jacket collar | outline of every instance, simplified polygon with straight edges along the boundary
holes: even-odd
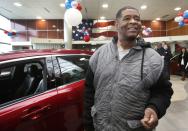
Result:
[[[144,44],[145,46],[144,42],[145,43],[144,39],[143,39],[139,37],[140,38],[137,38],[135,46],[132,47],[132,49],[138,50],[142,50],[143,46]],[[112,42],[116,47],[117,49],[117,45],[118,37],[116,36],[114,36],[112,40]]]

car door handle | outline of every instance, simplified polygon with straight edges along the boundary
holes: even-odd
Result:
[[[37,119],[41,117],[43,113],[51,109],[51,105],[47,105],[45,106],[40,108],[38,107],[33,107],[29,109],[24,110],[23,113],[24,115],[20,118],[24,120],[29,119],[33,120]]]

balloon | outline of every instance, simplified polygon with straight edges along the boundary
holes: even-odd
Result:
[[[85,33],[84,31],[84,35],[88,35],[90,34],[86,31]]]
[[[4,31],[5,35],[6,34],[10,33],[8,31]]]
[[[66,0],[65,3],[68,2],[70,3],[75,0]]]
[[[149,28],[144,29],[147,31],[145,32],[151,33],[153,31],[151,30],[153,29]]]
[[[185,12],[184,10],[183,18],[188,18],[188,10],[186,10]]]
[[[78,3],[76,10],[77,8],[80,12],[82,9],[82,7],[80,3]]]
[[[150,33],[145,30],[143,30],[142,33],[143,35],[148,36],[149,34]]]
[[[71,3],[70,2],[66,2],[65,4],[65,8],[68,9],[72,8]]]
[[[8,32],[8,36],[12,36],[12,32]]]
[[[184,13],[182,12],[180,12],[176,15],[179,16],[183,16]]]
[[[64,18],[66,22],[72,26],[76,26],[80,24],[82,20],[82,16],[81,12],[76,9],[72,8],[71,8],[67,10],[66,11],[64,15]]]
[[[72,8],[75,8],[76,9],[78,5],[78,2],[76,1],[72,1],[71,4]]]
[[[90,36],[89,35],[85,35],[84,38],[84,39],[85,42],[89,42],[90,40]]]
[[[183,21],[184,18],[181,16],[177,16],[179,17],[175,17],[174,21],[175,19],[175,22],[179,22]]]
[[[180,27],[184,26],[186,24],[182,21],[181,21],[178,23]]]
[[[12,32],[12,35],[16,35],[16,32]]]
[[[187,24],[188,24],[188,19],[184,19],[183,22]]]

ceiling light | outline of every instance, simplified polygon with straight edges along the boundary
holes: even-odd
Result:
[[[18,7],[21,7],[23,5],[21,3],[15,2],[14,5]]]
[[[104,8],[108,8],[108,4],[103,4],[102,7]]]
[[[177,7],[173,10],[177,11],[181,10],[181,7]]]
[[[157,21],[162,20],[160,18],[156,18]]]
[[[158,22],[156,20],[152,20],[152,22]]]
[[[44,19],[40,20],[43,21],[47,21]]]
[[[52,25],[53,28],[56,28],[56,25]]]
[[[42,19],[42,17],[40,16],[35,17],[38,19]]]
[[[99,18],[102,20],[106,19],[106,17],[102,16]]]
[[[60,7],[65,7],[65,4],[64,3],[60,3]]]
[[[147,5],[143,5],[139,8],[141,8],[141,10],[145,10],[147,7]]]

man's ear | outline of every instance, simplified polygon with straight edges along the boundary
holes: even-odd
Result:
[[[118,20],[115,20],[115,27],[117,31],[119,28],[119,24]]]

